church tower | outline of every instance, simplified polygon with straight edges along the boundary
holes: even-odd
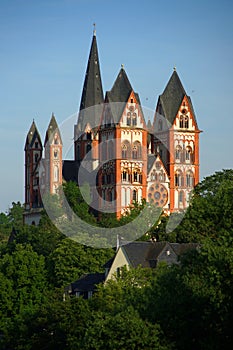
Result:
[[[98,129],[103,106],[103,99],[104,101],[102,84],[96,37],[96,31],[94,30],[91,46],[84,82],[79,112],[78,117],[78,121],[74,128],[74,145],[75,161],[84,162],[83,164],[90,172],[98,166]]]
[[[27,135],[24,149],[25,155],[25,204],[24,223],[32,223],[36,224],[38,220],[37,212],[39,212],[42,207],[42,204],[39,187],[39,168],[42,156],[43,147],[39,133],[36,126],[34,120]]]
[[[45,181],[44,181],[46,193],[47,192],[51,194],[55,194],[62,183],[62,141],[59,129],[54,115],[52,115],[49,125],[47,129],[45,139],[44,146],[45,150],[44,169]]]
[[[167,174],[169,178],[170,197],[169,202],[169,208],[170,212],[178,211],[184,209],[188,206],[190,195],[193,188],[199,181],[199,135],[200,131],[198,127],[191,99],[186,93],[178,75],[175,69],[164,91],[159,97],[156,109],[154,124],[154,149],[163,163]]]
[[[114,212],[119,218],[135,200],[139,202],[146,196],[147,151],[147,133],[146,126],[138,94],[133,89],[123,67],[122,67],[111,90],[106,93],[104,109],[101,124],[99,131],[99,139],[100,147],[99,151],[100,157],[99,185],[100,203],[100,210]]]

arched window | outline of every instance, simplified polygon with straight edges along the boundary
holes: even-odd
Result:
[[[130,181],[130,177],[128,172],[127,169],[125,169],[122,171],[121,178],[123,182],[129,182]]]
[[[179,203],[182,203],[183,205],[184,197],[184,193],[185,192],[181,191],[179,193]]]
[[[163,171],[160,171],[159,176],[159,180],[160,182],[164,182],[165,180],[165,175]]]
[[[36,152],[35,157],[35,163],[39,162],[38,161],[38,158],[39,156]]]
[[[189,187],[193,187],[194,183],[194,177],[192,171],[190,171],[186,173],[186,186]]]
[[[59,181],[59,170],[58,166],[54,166],[54,181],[57,181],[55,182]]]
[[[181,156],[182,150],[181,146],[176,146],[175,155],[175,159],[181,161]]]
[[[179,119],[179,124],[180,128],[184,128],[184,117],[182,114]]]
[[[137,125],[137,114],[135,113],[133,113],[132,121],[132,125],[135,126]]]
[[[125,159],[130,158],[130,145],[128,141],[124,141],[122,144],[121,149],[122,147],[122,159]]]
[[[178,187],[182,187],[184,184],[184,180],[183,175],[181,171],[177,171],[175,174],[175,186]]]
[[[136,141],[133,145],[132,156],[133,159],[137,159],[141,158],[141,146],[140,142]]]
[[[132,195],[132,197],[133,201],[137,201],[137,197],[138,199],[137,194],[137,192],[134,188]]]
[[[190,146],[188,146],[187,148],[186,146],[185,155],[185,160],[189,163],[193,162],[192,161],[192,150]]]
[[[189,117],[187,116],[185,116],[184,123],[184,128],[188,129],[189,127]]]
[[[131,126],[131,114],[129,111],[127,114],[127,126]]]

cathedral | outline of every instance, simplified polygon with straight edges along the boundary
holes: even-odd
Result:
[[[199,129],[191,100],[185,91],[175,68],[164,90],[158,99],[154,114],[154,120],[146,122],[138,93],[133,88],[122,65],[112,88],[104,94],[102,85],[100,65],[97,46],[96,32],[94,30],[76,125],[74,125],[74,160],[64,160],[62,156],[62,136],[53,114],[48,126],[43,144],[34,120],[26,137],[25,149],[25,204],[24,223],[29,224],[38,224],[43,205],[41,192],[56,193],[64,181],[74,181],[80,186],[85,183],[89,184],[91,199],[90,206],[97,215],[102,212],[112,212],[118,218],[124,214],[134,201],[140,202],[144,199],[148,202],[162,208],[167,214],[185,209],[188,205],[192,189],[199,181]]]

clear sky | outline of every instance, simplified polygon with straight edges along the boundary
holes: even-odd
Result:
[[[0,182],[0,211],[6,211],[11,205],[11,201],[24,201],[24,146],[26,135],[34,118],[43,140],[53,111],[59,124],[78,111],[93,29],[93,23],[96,23],[98,45],[104,91],[110,90],[122,63],[133,87],[139,94],[143,106],[154,110],[158,97],[162,92],[170,77],[175,66],[187,93],[191,97],[202,134],[200,146],[201,174],[202,178],[224,168],[233,168],[233,113],[232,109],[233,93],[233,2],[229,0],[116,0],[0,0],[0,73],[1,81],[0,104],[0,157],[1,161]]]

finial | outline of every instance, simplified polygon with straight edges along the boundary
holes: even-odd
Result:
[[[174,65],[173,70],[176,71],[176,66],[175,67]]]
[[[121,64],[121,68],[124,69],[124,64]]]
[[[93,31],[93,35],[96,36],[96,23],[93,23],[93,29],[94,27]]]

